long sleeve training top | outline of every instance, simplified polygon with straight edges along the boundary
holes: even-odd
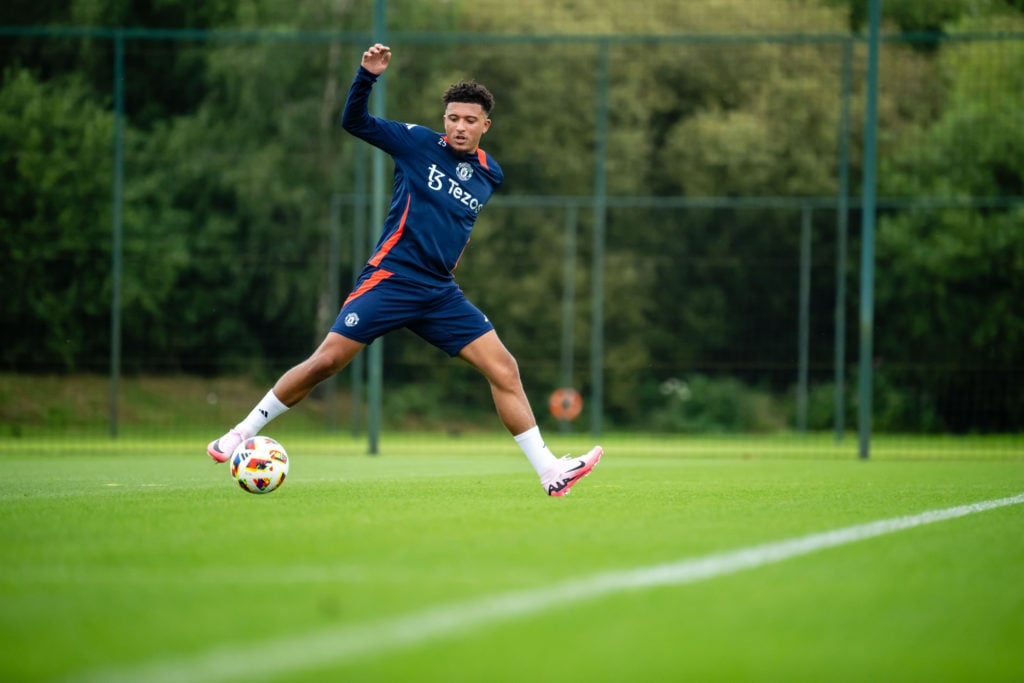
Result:
[[[453,272],[468,242],[478,214],[503,180],[503,173],[496,161],[481,149],[462,157],[449,146],[445,135],[421,126],[374,117],[368,111],[369,94],[378,77],[360,66],[349,92],[342,116],[342,126],[346,131],[386,152],[393,158],[395,167],[393,196],[381,236],[367,265],[427,283],[453,280]]]

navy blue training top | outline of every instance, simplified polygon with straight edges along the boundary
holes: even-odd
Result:
[[[368,109],[369,94],[378,77],[360,66],[350,89],[342,116],[344,130],[390,154],[395,164],[393,196],[380,238],[367,265],[424,282],[452,281],[453,272],[469,240],[473,226],[480,211],[503,180],[503,173],[496,161],[481,149],[462,157],[450,148],[445,135],[415,124],[408,124],[370,116]]]

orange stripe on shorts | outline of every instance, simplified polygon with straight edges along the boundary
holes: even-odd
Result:
[[[393,273],[386,270],[380,269],[373,274],[348,296],[343,305],[343,307],[372,289],[381,282],[391,277]]]

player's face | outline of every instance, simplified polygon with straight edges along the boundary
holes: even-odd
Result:
[[[464,154],[475,152],[479,145],[481,137],[488,129],[491,122],[482,106],[476,103],[468,103],[452,102],[447,104],[444,117],[446,134],[449,146],[459,153]]]

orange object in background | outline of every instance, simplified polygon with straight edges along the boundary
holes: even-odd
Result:
[[[583,404],[583,399],[579,392],[573,388],[558,388],[550,395],[548,406],[551,413],[556,419],[564,421],[570,421],[578,417],[582,410]]]

